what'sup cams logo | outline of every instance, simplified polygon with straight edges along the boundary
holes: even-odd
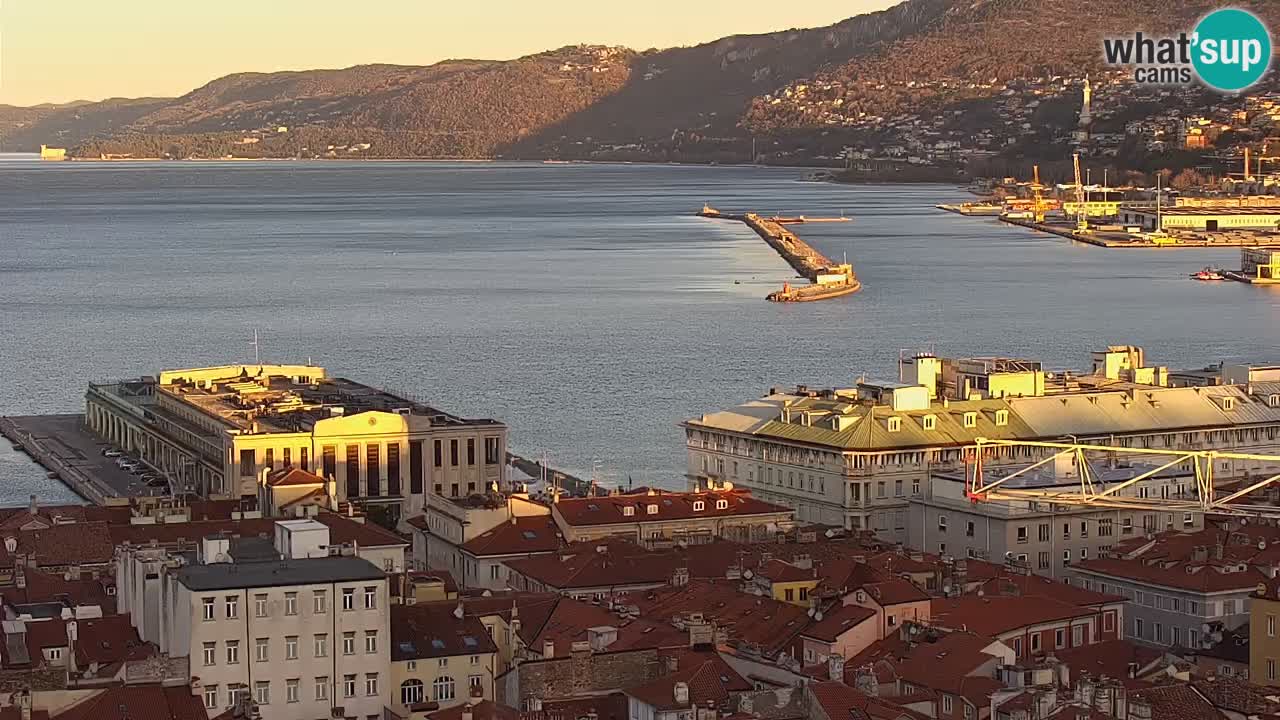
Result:
[[[1272,60],[1272,42],[1267,26],[1255,15],[1245,9],[1223,8],[1209,13],[1202,18],[1190,34],[1185,32],[1173,37],[1150,37],[1139,31],[1131,37],[1103,38],[1105,61],[1110,66],[1132,67],[1135,83],[1160,85],[1187,85],[1197,79],[1207,87],[1223,92],[1239,92],[1256,84],[1268,70]]]

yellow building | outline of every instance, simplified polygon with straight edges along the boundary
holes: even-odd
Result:
[[[86,397],[86,422],[96,433],[192,491],[217,498],[255,495],[268,472],[293,466],[322,476],[336,496],[333,500],[388,505],[403,517],[422,513],[428,492],[455,498],[488,491],[504,478],[507,427],[494,419],[465,419],[409,399],[343,378],[329,378],[323,368],[303,365],[231,365],[161,372],[157,377],[90,385]]]
[[[494,694],[497,647],[479,618],[465,613],[459,601],[396,605],[391,608],[391,645],[392,707],[403,717],[407,717],[424,703],[435,703],[441,709],[460,704],[473,697],[493,700]]]
[[[1257,589],[1250,599],[1249,648],[1250,658],[1249,681],[1255,684],[1280,688],[1280,630],[1277,626],[1280,621],[1280,579],[1271,579],[1258,585]]]
[[[777,559],[771,559],[763,563],[755,572],[753,579],[757,586],[769,593],[772,598],[778,601],[807,608],[813,605],[810,596],[819,581],[808,558],[796,558],[799,562],[788,563]]]
[[[47,160],[58,161],[66,159],[66,149],[51,147],[42,144],[40,147],[40,156],[41,160]]]
[[[1280,282],[1280,251],[1268,248],[1242,248],[1241,255],[1241,274],[1248,282],[1264,284]]]

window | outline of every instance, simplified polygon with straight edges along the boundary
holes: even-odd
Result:
[[[218,706],[217,701],[218,685],[204,685],[204,704],[207,709],[216,709]]]
[[[1192,513],[1184,513],[1183,518],[1183,523],[1184,527],[1189,527],[1194,525],[1194,519]]]
[[[1042,523],[1038,525],[1038,540],[1041,542],[1048,542],[1050,538],[1050,526],[1046,523]]]
[[[1196,629],[1188,629],[1187,633],[1188,635],[1188,647],[1194,649],[1199,648],[1199,631]]]
[[[410,443],[410,457],[409,461],[410,483],[410,494],[419,494],[424,493],[423,441],[419,440],[412,440]]]
[[[257,681],[255,684],[255,700],[260,705],[267,705],[270,701],[270,685],[269,681]]]
[[[948,526],[947,523],[947,516],[939,514],[938,519],[938,529],[941,531],[946,531]]]
[[[887,419],[887,430],[890,432],[898,432],[901,427],[901,418],[896,416],[892,416]]]
[[[483,676],[479,675],[470,675],[468,679],[468,684],[470,688],[479,690],[482,689]]]
[[[1109,537],[1113,535],[1113,520],[1108,518],[1098,519],[1098,535],[1101,536]]]
[[[377,590],[376,586],[366,586],[364,589],[364,609],[375,609],[377,606],[376,600],[377,594]]]
[[[877,484],[877,490],[876,494],[877,498],[886,498],[886,483],[883,481],[878,481]]]
[[[286,702],[291,703],[299,702],[299,679],[286,679]]]
[[[327,612],[327,593],[323,590],[315,590],[313,596],[313,612],[317,614],[323,614]]]
[[[1065,629],[1059,628],[1055,630],[1055,648],[1061,648],[1065,647],[1066,641],[1066,634]]]
[[[1272,658],[1266,658],[1266,674],[1268,680],[1276,680],[1276,661]]]
[[[346,632],[343,634],[342,645],[342,655],[355,655],[355,632]]]
[[[284,468],[291,468],[292,466],[291,448],[283,448],[283,464]]]
[[[1038,569],[1048,569],[1050,566],[1050,553],[1046,551],[1042,551],[1038,553],[1037,563]]]
[[[328,700],[329,679],[327,676],[315,677],[314,688],[314,699],[319,701]]]
[[[469,659],[471,665],[479,665],[479,655],[472,655]],[[803,600],[805,597],[805,590],[801,588],[801,593],[800,598]]]
[[[903,481],[899,479],[894,481],[894,497],[902,497],[904,493],[903,492]]]
[[[442,451],[442,440],[435,440],[433,448],[433,466],[439,468],[443,466]]]
[[[1063,564],[1070,564],[1071,560],[1072,560],[1071,551],[1068,549],[1063,551]]]
[[[322,473],[324,478],[329,479],[336,477],[336,446],[332,445],[325,445],[322,449]]]
[[[457,438],[450,440],[450,465],[456,467],[459,463],[459,447]]]
[[[1268,637],[1275,637],[1276,624],[1274,615],[1268,614],[1266,617],[1266,632]]]
[[[1158,643],[1161,642],[1164,634],[1163,629],[1162,623],[1157,622],[1153,624],[1153,633],[1152,640]]]
[[[265,452],[265,466],[269,471],[274,470],[274,449],[268,448]]]
[[[953,711],[953,697],[948,694],[943,694],[942,699],[943,714],[951,714]]]
[[[466,448],[467,466],[473,466],[476,464],[475,449],[475,438],[467,438]]]
[[[966,521],[966,531],[965,533],[967,537],[974,537],[975,533],[975,523],[972,521]]]
[[[995,426],[1006,426],[1008,423],[1008,411],[1004,409],[998,409],[995,414]]]
[[[724,499],[718,499],[716,502],[716,510],[723,510],[728,508],[728,501]]]
[[[387,495],[400,497],[401,491],[400,443],[394,442],[387,445],[386,472],[388,486],[387,487]]]
[[[238,641],[232,640],[226,642],[226,660],[227,664],[238,664],[239,660],[239,646]]]
[[[916,478],[912,480],[912,495],[920,495],[920,479]]]
[[[372,497],[382,495],[380,489],[382,474],[380,460],[380,444],[370,442],[366,447],[366,495]]]
[[[302,470],[310,472],[309,449],[305,446],[300,448],[300,466]]]
[[[1235,398],[1231,397],[1222,397],[1222,404],[1223,410],[1228,411],[1234,410],[1235,404]]]
[[[314,657],[320,658],[327,657],[327,634],[315,634],[313,641],[313,651]]]
[[[350,444],[345,446],[345,467],[348,498],[360,497],[360,449],[358,444]]]
[[[378,692],[378,673],[366,673],[365,680],[365,694],[370,697],[377,696]]]
[[[255,617],[259,618],[263,618],[267,617],[268,607],[268,596],[265,594],[257,594],[255,597]]]
[[[1020,637],[1014,637],[1013,640],[1013,648],[1015,652],[1015,655],[1020,657],[1022,654],[1022,642]]]
[[[1089,537],[1088,522],[1086,521],[1081,521],[1080,526],[1080,537],[1085,538]]]
[[[1070,528],[1070,524],[1065,522],[1062,524],[1063,534],[1063,539],[1070,539],[1071,537]]]
[[[414,679],[404,681],[401,686],[401,704],[407,706],[423,702],[425,697],[424,692],[424,686],[421,680]]]
[[[1079,551],[1079,556],[1082,561],[1088,558],[1088,547],[1082,547]]]
[[[970,411],[964,413],[962,417],[962,424],[964,428],[972,428],[976,427],[977,421],[977,413]]]
[[[377,653],[377,630],[369,630],[365,632],[365,650],[366,654],[373,654]]]
[[[342,591],[342,610],[349,611],[354,609],[354,588],[344,588]]]
[[[1037,632],[1033,632],[1030,636],[1030,646],[1032,652],[1038,652],[1041,648],[1041,633]]]
[[[255,641],[255,660],[258,662],[267,662],[269,659],[269,638],[257,638]]]
[[[215,619],[215,598],[211,597],[206,597],[202,599],[203,609],[203,621],[211,621]]]
[[[242,685],[236,683],[228,684],[227,701],[228,706],[235,706],[239,698],[247,692],[247,689]]]
[[[216,662],[216,642],[203,642],[203,662],[204,666],[213,666]]]
[[[705,503],[700,500],[693,502],[693,510],[696,512],[705,510]],[[634,509],[630,506],[624,507],[624,511],[629,510],[633,512],[629,513],[623,512],[627,515],[633,514]]]
[[[973,720],[974,716],[974,709],[972,705],[965,703],[963,711],[965,720]]]
[[[256,454],[255,450],[249,449],[243,449],[240,453],[240,476],[249,477],[255,476]]]
[[[1016,526],[1016,543],[1027,543],[1029,539],[1028,527],[1024,526]]]
[[[432,684],[432,700],[437,702],[453,700],[455,697],[455,689],[454,680],[448,676],[436,677]]]
[[[343,690],[345,698],[352,698],[356,696],[357,676],[354,674],[344,675]]]
[[[936,421],[937,419],[935,415],[930,414],[924,416],[922,419],[922,428],[925,430],[936,430]]]
[[[498,464],[502,462],[500,455],[500,438],[496,437],[487,437],[485,440],[485,463],[491,465]]]
[[[227,596],[225,599],[225,603],[226,617],[229,619],[234,619],[238,617],[238,596]]]
[[[285,636],[285,660],[296,660],[298,657],[298,636]]]
[[[1140,639],[1144,639],[1144,622],[1142,618],[1135,618],[1134,629],[1134,636]]]
[[[287,616],[293,616],[298,614],[297,603],[297,592],[287,592],[285,595],[285,607],[284,614]]]

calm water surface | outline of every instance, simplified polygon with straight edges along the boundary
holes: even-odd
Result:
[[[1090,350],[1109,343],[1142,343],[1156,360],[1176,367],[1221,360],[1280,360],[1280,293],[1233,283],[1194,283],[1185,275],[1205,265],[1239,266],[1237,250],[1103,250],[997,223],[942,213],[932,205],[969,198],[962,189],[943,186],[846,186],[801,182],[801,170],[660,166],[353,163],[58,164],[8,160],[0,169],[0,415],[78,410],[86,382],[179,367],[253,360],[252,330],[259,329],[264,361],[313,361],[338,374],[397,389],[457,413],[508,421],[513,449],[586,473],[595,461],[617,481],[683,486],[683,419],[755,397],[774,384],[849,385],[859,374],[892,378],[899,349],[931,347],[943,353],[1013,353],[1042,358],[1055,367],[1083,367]],[[853,223],[804,226],[799,232],[827,255],[852,261],[866,289],[854,296],[815,304],[779,305],[761,299],[790,276],[786,264],[745,226],[691,216],[706,201],[722,209],[853,216]],[[66,495],[6,445],[0,451],[0,500],[22,501],[34,486]]]

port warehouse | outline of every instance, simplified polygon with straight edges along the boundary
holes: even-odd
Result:
[[[928,493],[933,474],[963,472],[968,449],[977,438],[1085,442],[1151,449],[1218,450],[1280,455],[1280,367],[1229,366],[1181,372],[1146,365],[1141,348],[1121,346],[1093,353],[1093,368],[1080,374],[1046,372],[1038,361],[1003,358],[942,358],[926,355],[905,359],[901,368],[905,382],[859,382],[853,388],[772,390],[760,399],[684,421],[690,482],[713,484],[726,481],[749,488],[763,499],[795,507],[798,521],[873,530],[886,539],[905,543],[909,502]],[[1280,468],[1260,461],[1223,460],[1213,468],[1219,480]],[[988,459],[989,466],[1037,459],[1036,449],[1004,448]]]
[[[402,517],[422,513],[428,491],[455,498],[485,492],[502,479],[507,448],[507,426],[492,419],[465,419],[389,392],[342,378],[328,378],[324,368],[304,365],[232,365],[161,372],[158,376],[90,385],[86,395],[85,423],[97,435],[182,481],[179,485],[211,498],[257,495],[260,478],[271,470],[295,466],[321,475],[333,484],[332,493],[340,500],[393,505]]]
[[[1158,219],[1164,230],[1183,230],[1212,231],[1236,229],[1243,230],[1280,230],[1280,205],[1268,207],[1221,207],[1175,206],[1158,210],[1153,206],[1124,206],[1120,208],[1120,223],[1127,226],[1132,225],[1154,230]]]

